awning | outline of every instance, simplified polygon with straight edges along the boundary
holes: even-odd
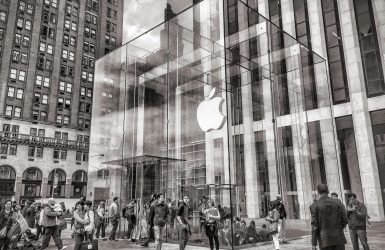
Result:
[[[187,161],[184,159],[178,159],[174,158],[164,157],[149,155],[140,155],[142,156],[127,157],[129,158],[120,159],[109,161],[104,162],[101,164],[116,165],[125,165],[134,164],[141,163],[139,164],[152,163],[161,163],[176,162],[180,162]]]

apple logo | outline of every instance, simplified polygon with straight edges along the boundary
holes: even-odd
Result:
[[[223,113],[223,105],[225,101],[223,98],[217,97],[213,97],[217,88],[213,88],[210,93],[206,100],[202,101],[199,105],[197,111],[197,120],[200,127],[204,132],[208,132],[212,130],[216,130],[221,129],[225,122],[225,117],[226,117]]]

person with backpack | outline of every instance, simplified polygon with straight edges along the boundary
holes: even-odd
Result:
[[[42,218],[42,224],[44,228],[44,233],[42,243],[42,250],[47,249],[50,241],[51,237],[53,238],[55,243],[59,250],[61,250],[67,248],[63,246],[62,241],[60,238],[59,233],[59,229],[57,223],[57,217],[61,215],[61,212],[59,212],[55,211],[55,202],[53,198],[48,199],[48,205],[44,208]]]
[[[75,209],[73,213],[74,223],[74,232],[73,236],[75,241],[74,250],[79,250],[81,249],[81,245],[84,240],[85,236],[85,225],[89,224],[89,219],[85,218],[85,214],[83,210],[83,205],[85,204],[81,201],[78,201],[75,206]]]
[[[157,202],[151,207],[149,218],[150,226],[151,228],[152,226],[154,230],[155,242],[155,249],[160,250],[162,245],[163,235],[164,230],[167,220],[169,211],[168,207],[165,203],[165,198],[163,193],[160,193],[156,195]]]
[[[92,209],[92,202],[88,200],[87,200],[84,205],[84,211],[85,215],[84,216],[87,221],[89,221],[89,223],[84,227],[85,235],[86,240],[92,241],[93,239],[93,235],[95,227],[94,220],[95,222],[94,217],[95,217],[94,212]]]

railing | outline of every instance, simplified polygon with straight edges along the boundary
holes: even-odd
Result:
[[[22,134],[12,132],[4,131],[0,131],[0,141],[6,141],[10,143],[23,144],[40,146],[51,147],[66,148],[71,149],[88,150],[89,146],[89,142],[82,142],[70,140],[66,140],[49,137],[44,137],[32,135]]]

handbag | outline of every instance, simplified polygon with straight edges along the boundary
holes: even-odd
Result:
[[[268,230],[269,234],[274,234],[278,233],[278,224],[277,222],[273,222],[268,225]]]
[[[7,226],[4,226],[3,229],[0,230],[0,239],[2,239],[6,237],[7,235]]]
[[[26,232],[29,228],[27,221],[26,222],[25,218],[21,217],[17,219],[17,221],[20,226],[21,233],[22,233]]]

